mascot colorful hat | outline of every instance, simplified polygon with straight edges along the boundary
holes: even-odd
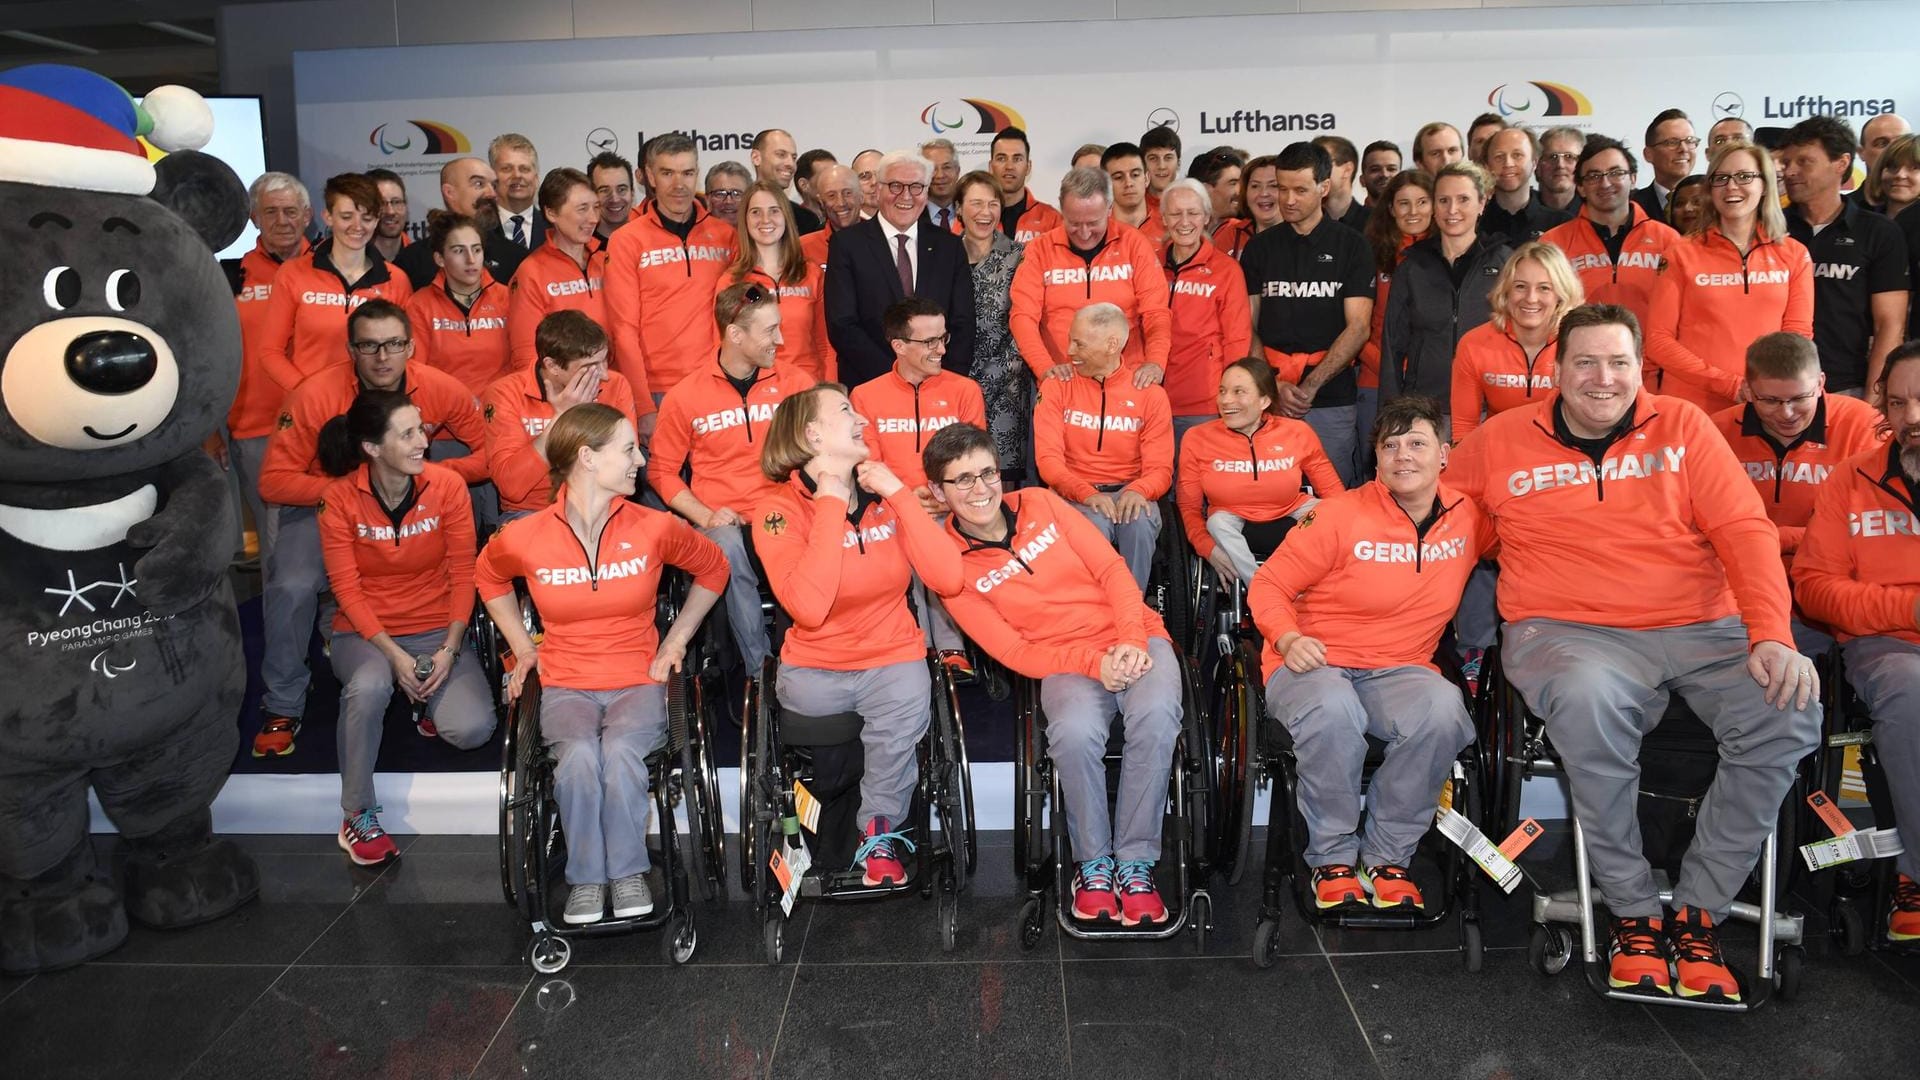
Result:
[[[156,172],[141,141],[142,136],[161,151],[198,150],[209,142],[214,127],[211,111],[199,94],[180,86],[160,87],[138,104],[120,86],[95,73],[59,65],[30,65],[0,73],[0,142],[0,180],[135,195],[150,195],[156,184]]]

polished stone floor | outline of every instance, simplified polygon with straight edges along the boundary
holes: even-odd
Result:
[[[1258,903],[1256,881],[1214,889],[1216,929],[1201,957],[1192,940],[1128,946],[1074,943],[1051,927],[1034,950],[1021,950],[1015,920],[1020,901],[1005,836],[983,838],[979,875],[963,902],[957,951],[940,953],[934,904],[912,897],[865,905],[802,903],[779,968],[761,962],[759,929],[744,898],[698,907],[699,953],[689,967],[667,967],[654,934],[581,941],[559,976],[535,976],[522,960],[528,930],[503,900],[492,837],[406,836],[403,859],[379,872],[351,869],[327,837],[243,837],[265,874],[262,901],[215,925],[172,933],[140,931],[110,958],[67,973],[0,981],[0,1078],[35,1080],[69,1077],[604,1077],[1118,1078],[1239,1077],[1681,1078],[1920,1077],[1920,958],[1881,954],[1840,958],[1815,937],[1801,997],[1740,1017],[1603,1002],[1572,972],[1546,979],[1526,964],[1524,906],[1508,901],[1488,907],[1486,971],[1465,974],[1451,927],[1416,934],[1313,930],[1289,911],[1273,968],[1257,971],[1246,958]]]

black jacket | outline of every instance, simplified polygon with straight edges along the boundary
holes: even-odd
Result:
[[[887,307],[904,298],[893,253],[879,219],[868,219],[834,232],[828,243],[825,294],[829,338],[838,355],[840,380],[851,388],[889,371],[895,357],[882,329],[882,317]],[[918,228],[914,295],[936,301],[944,310],[951,339],[944,362],[945,369],[967,376],[973,355],[975,320],[972,275],[962,240],[923,221]]]
[[[1490,319],[1490,291],[1511,250],[1506,243],[1480,236],[1460,258],[1465,270],[1456,287],[1451,266],[1442,254],[1437,233],[1409,247],[1391,280],[1382,334],[1380,384],[1380,398],[1383,403],[1401,395],[1417,393],[1433,397],[1445,412],[1450,405],[1452,360],[1458,340],[1468,331]]]
[[[503,285],[509,284],[518,265],[528,252],[513,243],[496,229],[482,230],[483,249],[488,271],[495,280]],[[431,285],[438,272],[429,243],[423,240],[409,244],[392,260],[392,264],[407,275],[414,290],[418,291]]]
[[[1527,204],[1517,213],[1510,213],[1494,199],[1488,200],[1479,225],[1479,232],[1490,242],[1504,242],[1515,248],[1539,237],[1546,231],[1573,218],[1572,213],[1550,207],[1541,201],[1537,191],[1530,190]]]

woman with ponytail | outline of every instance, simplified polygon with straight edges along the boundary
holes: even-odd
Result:
[[[358,865],[377,865],[397,856],[398,850],[379,824],[373,769],[382,737],[382,720],[396,687],[421,709],[416,722],[422,735],[439,737],[462,750],[476,748],[490,737],[495,719],[486,682],[465,633],[474,603],[475,532],[467,485],[456,473],[426,460],[430,437],[408,395],[396,390],[366,390],[319,432],[318,453],[321,466],[334,479],[325,490],[319,517],[322,552],[331,590],[340,607],[331,629],[331,663],[342,686],[338,739],[344,817],[338,843]]]

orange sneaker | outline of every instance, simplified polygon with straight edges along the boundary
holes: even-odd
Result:
[[[1920,940],[1920,884],[1907,875],[1901,874],[1897,877],[1891,904],[1887,935],[1889,940],[1895,942],[1909,942]]]
[[[941,661],[954,682],[963,685],[970,684],[976,677],[976,671],[965,651],[961,650],[942,650],[939,655]]]
[[[1366,894],[1352,866],[1347,864],[1328,864],[1312,868],[1312,877],[1316,907],[1323,910],[1349,903],[1366,903]]]
[[[1616,989],[1635,989],[1671,996],[1672,985],[1662,919],[1649,917],[1617,918],[1611,920],[1609,985]]]
[[[1422,894],[1404,867],[1388,864],[1366,867],[1365,875],[1372,892],[1372,905],[1377,908],[1390,909],[1408,907],[1424,911],[1424,902]]]
[[[1676,978],[1676,992],[1683,998],[1714,998],[1737,1003],[1741,998],[1738,981],[1724,959],[1711,916],[1695,907],[1683,906],[1676,911],[1669,928]]]
[[[257,758],[269,756],[285,756],[293,751],[295,738],[300,728],[299,718],[268,715],[253,741],[252,755]]]

